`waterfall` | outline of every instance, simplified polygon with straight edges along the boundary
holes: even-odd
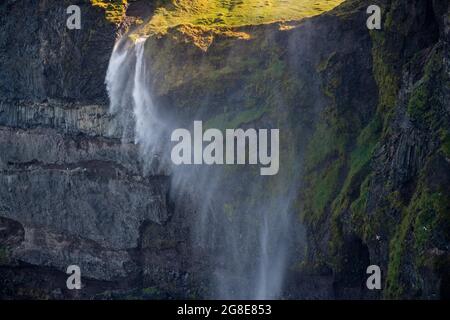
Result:
[[[146,68],[146,63],[144,55],[146,38],[139,38],[132,44],[126,39],[119,40],[114,47],[110,60],[105,81],[110,102],[110,113],[115,117],[110,132],[111,135],[120,133],[122,137],[125,141],[133,141],[139,146],[140,154],[144,161],[146,172],[162,170],[161,166],[167,163],[167,157],[161,159],[161,155],[167,155],[160,151],[165,130],[165,123],[158,116],[149,91],[146,84],[148,83]],[[159,163],[155,166],[155,160]]]
[[[295,193],[288,190],[296,190],[289,184],[296,180],[292,176],[290,182],[286,181],[284,191],[268,197],[268,186],[272,183],[280,183],[281,177],[263,177],[243,172],[243,167],[233,170],[226,170],[222,167],[172,167],[170,161],[170,129],[174,125],[158,115],[158,107],[153,103],[149,84],[151,80],[145,52],[146,39],[142,38],[133,43],[125,39],[119,40],[112,53],[106,78],[106,84],[110,99],[110,111],[116,123],[112,126],[112,132],[121,134],[124,139],[132,140],[139,145],[139,150],[148,167],[157,172],[161,170],[171,173],[171,189],[173,194],[186,194],[190,196],[197,212],[196,221],[193,221],[192,236],[193,245],[203,248],[209,253],[207,258],[214,269],[212,277],[213,289],[211,298],[236,299],[267,299],[280,297],[290,249],[292,222],[290,210]],[[154,163],[155,156],[159,161],[159,166],[155,169]],[[237,197],[247,200],[235,202]]]

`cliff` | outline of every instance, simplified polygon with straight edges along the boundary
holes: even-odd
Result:
[[[195,200],[178,191],[167,171],[146,171],[139,149],[115,124],[117,116],[108,112],[108,97],[104,83],[107,67],[116,39],[125,33],[129,44],[138,36],[150,36],[145,43],[145,57],[151,77],[147,86],[162,118],[170,120],[172,127],[186,127],[196,119],[203,119],[210,128],[260,127],[281,129],[280,174],[269,180],[258,179],[241,168],[221,173],[222,193],[215,207],[226,223],[255,227],[255,202],[278,208],[289,200],[290,230],[284,233],[289,255],[281,296],[288,298],[444,298],[449,296],[450,134],[449,103],[449,8],[446,0],[378,0],[383,12],[383,30],[366,30],[366,8],[372,1],[350,0],[320,15],[310,14],[281,22],[253,20],[245,15],[245,23],[235,17],[181,16],[181,22],[170,17],[161,21],[161,10],[177,10],[170,1],[78,1],[83,13],[81,30],[71,31],[65,28],[67,2],[7,0],[0,5],[0,173],[0,296],[6,298],[120,298],[211,297],[210,273],[225,262],[208,259],[212,252],[191,239],[200,215]],[[86,289],[76,292],[65,290],[65,268],[71,264],[81,264]],[[372,292],[365,287],[366,269],[372,263],[382,268],[383,290]],[[253,230],[243,237],[250,243],[256,242],[259,236]],[[241,180],[252,184],[256,190],[247,191]],[[23,15],[30,17],[26,25],[19,24]],[[242,237],[242,229],[232,234]],[[249,215],[236,217],[242,211]]]

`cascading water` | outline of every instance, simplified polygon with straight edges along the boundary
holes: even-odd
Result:
[[[138,38],[132,46],[129,41],[124,40],[120,40],[116,43],[110,60],[105,82],[110,100],[110,113],[115,117],[109,134],[116,134],[120,132],[124,140],[130,140],[139,145],[141,156],[143,157],[146,171],[153,169],[153,171],[161,170],[162,160],[167,161],[167,157],[161,160],[161,156],[166,155],[159,148],[162,142],[165,129],[164,122],[159,119],[149,91],[146,87],[147,77],[144,55],[145,45],[146,38]],[[156,158],[158,161],[158,167],[154,168]]]
[[[172,184],[171,188],[172,194],[186,194],[190,196],[197,213],[192,230],[192,245],[203,248],[208,254],[208,260],[214,271],[212,277],[214,289],[210,296],[214,298],[235,299],[263,299],[278,298],[282,294],[283,282],[292,240],[292,221],[290,210],[295,194],[295,176],[285,180],[286,176],[270,177],[261,177],[247,166],[236,168],[199,166],[191,167],[173,167],[170,161],[170,129],[174,125],[158,115],[158,107],[153,103],[149,86],[150,74],[146,64],[145,45],[146,39],[142,38],[134,43],[124,39],[118,41],[112,54],[106,78],[106,82],[110,100],[110,110],[115,119],[116,124],[112,128],[115,132],[121,131],[124,138],[134,140],[140,147],[141,153],[152,172],[170,172]],[[284,185],[276,192],[271,191],[271,185]],[[154,157],[158,158],[159,165],[155,170]]]

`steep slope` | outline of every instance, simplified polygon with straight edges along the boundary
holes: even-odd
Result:
[[[82,29],[70,31],[64,26],[67,18],[66,8],[73,3],[69,1],[36,1],[31,5],[26,1],[4,1],[0,6],[1,29],[0,34],[0,90],[1,94],[0,111],[0,169],[0,270],[0,295],[4,298],[87,298],[102,292],[100,298],[109,296],[118,290],[123,294],[137,294],[150,297],[159,296],[160,292],[150,289],[141,293],[141,289],[153,287],[142,277],[144,260],[147,269],[155,262],[159,268],[172,270],[156,273],[160,283],[180,282],[165,291],[176,295],[178,289],[186,296],[184,274],[175,272],[184,262],[175,247],[166,248],[168,243],[174,243],[176,247],[182,246],[186,238],[184,222],[173,218],[167,198],[169,184],[166,176],[144,176],[137,148],[133,143],[121,141],[121,136],[111,129],[107,95],[104,84],[108,63],[116,38],[127,26],[126,21],[119,25],[106,20],[104,9],[93,7],[90,1],[81,2]],[[78,293],[66,289],[66,267],[72,264],[81,265],[86,289]],[[140,236],[147,230],[154,230],[144,239]],[[29,17],[26,24],[20,23],[25,15]],[[191,257],[188,250],[180,250],[185,255]],[[142,8],[152,9],[143,3]]]
[[[221,182],[227,195],[217,203],[217,213],[227,222],[256,227],[255,215],[235,216],[255,203],[274,203],[295,199],[287,210],[292,223],[288,234],[289,257],[281,296],[288,298],[444,298],[449,296],[449,134],[449,1],[393,0],[376,1],[383,9],[383,30],[366,30],[366,8],[373,1],[351,0],[320,16],[297,20],[323,11],[323,7],[298,12],[299,2],[290,1],[288,14],[282,22],[276,9],[273,16],[254,12],[234,1],[196,1],[197,7],[186,6],[186,1],[83,1],[83,30],[72,32],[64,29],[66,2],[37,1],[33,8],[21,1],[6,1],[0,5],[0,100],[0,297],[14,298],[210,297],[212,291],[209,275],[218,262],[191,238],[200,214],[190,197],[173,193],[173,181],[164,173],[145,174],[138,148],[113,125],[117,118],[109,113],[104,78],[116,37],[130,28],[130,46],[137,36],[150,36],[144,45],[149,77],[148,88],[164,119],[169,119],[174,127],[187,127],[196,119],[203,119],[209,128],[257,127],[281,129],[280,174],[272,179],[256,180],[261,186],[250,194],[243,182],[254,181],[254,172],[230,169]],[[82,265],[85,288],[76,294],[65,289],[65,266],[73,263]],[[371,292],[365,288],[366,267],[372,263],[382,267],[383,291]],[[17,25],[25,12],[31,17],[25,29]],[[251,244],[259,239],[252,231],[247,238]],[[329,1],[329,10],[340,1]]]

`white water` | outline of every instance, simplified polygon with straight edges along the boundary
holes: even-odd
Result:
[[[276,298],[281,295],[288,254],[288,247],[291,222],[288,215],[293,195],[284,195],[273,198],[258,198],[264,190],[261,186],[269,182],[268,178],[257,177],[243,181],[240,173],[224,175],[223,169],[202,168],[198,169],[170,168],[169,123],[158,116],[158,109],[153,103],[149,86],[150,81],[145,56],[145,39],[139,39],[135,44],[119,41],[116,45],[112,54],[106,78],[106,84],[110,99],[110,112],[114,115],[115,125],[111,127],[113,132],[120,132],[125,140],[135,140],[148,167],[157,171],[172,172],[172,190],[176,193],[189,194],[192,198],[198,215],[192,237],[194,243],[210,252],[210,263],[216,267],[213,278],[215,289],[211,296],[215,298],[236,299],[265,299]],[[233,209],[232,217],[225,215],[223,207],[233,200],[235,196],[233,188],[241,188],[246,184],[242,191],[249,199],[254,198],[259,201],[240,203],[238,207]],[[158,158],[158,168],[153,165],[155,157]]]

